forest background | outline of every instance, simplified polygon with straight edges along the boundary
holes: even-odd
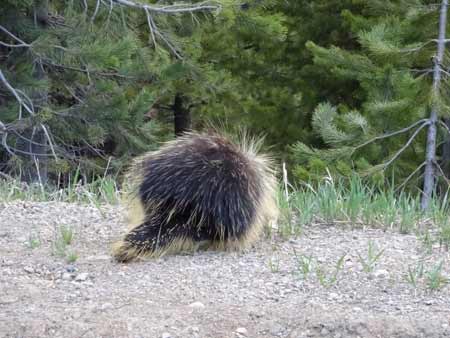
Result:
[[[108,174],[118,179],[133,157],[158,147],[159,143],[189,129],[200,130],[213,125],[234,132],[245,127],[251,135],[265,134],[265,149],[274,155],[281,171],[281,163],[285,162],[291,184],[316,184],[325,177],[344,181],[356,175],[378,190],[388,186],[416,192],[422,191],[424,170],[430,162],[439,192],[446,193],[450,174],[450,157],[447,53],[441,59],[437,53],[439,26],[443,4],[430,1],[410,0],[330,0],[176,1],[82,0],[61,1],[37,0],[2,0],[0,10],[0,174],[4,177],[20,177],[23,181],[64,186],[76,178],[88,183]],[[431,125],[436,126],[435,157],[427,162],[427,134]],[[442,79],[438,88],[434,76],[437,68]],[[429,117],[432,110],[438,113],[436,121],[432,123]]]

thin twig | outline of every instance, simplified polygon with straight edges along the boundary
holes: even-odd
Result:
[[[41,123],[40,125],[46,136],[51,150],[54,158],[57,159],[56,153],[54,147],[49,133],[45,125]]]
[[[424,123],[424,124],[428,122],[428,119],[422,119],[418,121],[417,121],[411,125],[402,129],[393,132],[378,136],[375,137],[355,147],[354,150],[355,151],[365,146],[378,140],[384,139],[397,135],[404,133],[410,130],[418,125],[422,123]]]
[[[128,0],[114,0],[114,2],[125,6],[137,8],[142,9],[147,9],[153,12],[166,13],[176,13],[191,12],[208,10],[209,11],[216,11],[221,9],[221,5],[218,3],[207,1],[195,4],[178,4],[162,6],[157,6],[146,4],[144,4]]]
[[[34,115],[34,108],[32,105],[28,106],[24,101],[19,94],[16,89],[11,86],[5,77],[1,69],[0,70],[0,80],[4,85],[14,96],[21,106],[22,106],[31,114],[29,115]]]
[[[145,9],[147,20],[149,28],[151,35],[151,36],[155,49],[157,48],[157,45],[154,32],[154,28],[155,24],[154,23],[151,15],[149,10],[147,9]]]
[[[445,174],[441,166],[440,166],[435,160],[434,165],[437,167],[441,174],[444,180],[446,181],[447,185],[449,185],[450,187],[450,181]]]
[[[425,166],[426,162],[424,161],[406,178],[404,182],[395,189],[395,192],[399,191],[402,187],[406,185],[409,180],[418,172]]]
[[[0,25],[0,30],[2,31],[21,44],[11,45],[7,46],[9,47],[32,47],[30,46],[32,45],[28,44],[19,38],[4,27],[5,26]],[[0,41],[0,44],[6,45],[8,44],[2,43]]]
[[[409,146],[421,130],[426,126],[430,124],[429,120],[428,122],[424,123],[419,127],[416,130],[408,140],[406,144],[387,162],[383,165],[385,168],[391,164],[402,154],[405,149],[409,147]]]

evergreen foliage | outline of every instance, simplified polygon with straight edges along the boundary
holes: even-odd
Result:
[[[315,66],[328,70],[332,82],[355,81],[359,87],[351,93],[361,101],[359,105],[353,98],[347,99],[343,98],[336,104],[320,104],[313,113],[312,128],[325,144],[325,149],[317,149],[306,144],[298,142],[292,148],[297,164],[295,171],[300,179],[309,179],[326,174],[325,168],[338,175],[348,176],[352,171],[363,175],[377,173],[370,178],[381,185],[384,174],[400,183],[424,161],[426,123],[423,119],[428,117],[431,105],[439,102],[440,111],[445,117],[448,111],[448,86],[444,87],[442,94],[438,97],[432,96],[431,79],[432,59],[435,52],[439,13],[435,5],[427,1],[366,1],[362,0],[357,2],[361,6],[359,14],[348,10],[341,11],[342,19],[350,29],[358,48],[347,48],[343,46],[320,46],[321,42],[310,41],[306,45],[313,55]],[[416,139],[400,153],[413,135],[417,135]],[[395,133],[403,128],[405,133]],[[317,174],[317,163],[321,164]],[[393,133],[392,137],[382,137]]]
[[[180,62],[170,53],[185,42],[190,34],[186,18],[192,14],[155,15],[153,19],[158,30],[150,32],[147,27],[148,19],[144,11],[125,8],[116,3],[109,6],[97,1],[7,1],[1,5],[0,23],[4,29],[0,33],[0,40],[5,43],[0,47],[1,67],[5,80],[32,109],[27,113],[6,85],[1,88],[0,121],[6,126],[0,156],[3,161],[2,170],[14,176],[35,167],[37,160],[50,175],[68,174],[77,167],[85,178],[104,174],[106,169],[116,172],[125,165],[131,157],[157,146],[156,141],[169,135],[166,124],[157,121],[151,113],[151,108],[168,87],[185,73],[192,70]],[[159,45],[153,47],[151,35],[158,31],[160,39],[153,40]],[[18,39],[25,42],[27,46],[17,47]],[[29,153],[38,153],[34,161],[29,157]],[[44,128],[46,132],[43,137],[36,137]]]

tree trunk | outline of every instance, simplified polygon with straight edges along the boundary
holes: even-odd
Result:
[[[436,149],[437,127],[438,115],[437,106],[434,102],[431,108],[426,147],[426,163],[424,177],[424,183],[423,194],[421,204],[422,210],[428,209],[431,197],[435,188],[435,170],[434,166],[436,161]],[[447,15],[448,4],[448,0],[442,0],[441,7],[439,25],[438,52],[434,60],[433,87],[433,95],[437,96],[439,95],[439,91],[441,79],[441,67],[445,50],[445,39]]]
[[[178,136],[182,135],[185,132],[191,130],[191,116],[190,109],[184,106],[184,102],[183,97],[180,93],[177,93],[175,97],[173,106],[174,118],[174,127],[175,135]]]

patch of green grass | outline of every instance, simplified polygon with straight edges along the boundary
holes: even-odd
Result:
[[[112,179],[107,177],[98,179],[90,183],[86,184],[77,174],[73,178],[69,179],[69,183],[65,189],[59,189],[50,185],[46,186],[42,186],[38,184],[28,184],[15,180],[0,180],[0,201],[7,202],[18,200],[25,201],[50,201],[65,202],[88,203],[95,203],[99,205],[104,204],[117,204],[120,199],[120,192],[116,182]]]
[[[420,194],[412,195],[405,192],[396,192],[394,188],[388,186],[383,190],[367,185],[360,177],[354,177],[344,180],[334,180],[328,177],[314,186],[304,183],[296,188],[291,188],[287,198],[284,191],[280,194],[279,203],[281,211],[278,226],[279,235],[286,237],[300,234],[305,226],[317,224],[343,225],[353,227],[363,227],[367,226],[385,229],[392,229],[404,234],[415,233],[423,233],[423,229],[426,224],[433,228],[438,228],[439,232],[433,232],[434,241],[439,241],[444,248],[450,247],[450,209],[445,199],[440,201],[435,200],[427,213],[422,212],[420,204]]]

